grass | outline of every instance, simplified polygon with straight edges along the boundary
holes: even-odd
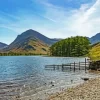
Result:
[[[100,60],[100,43],[96,43],[98,44],[93,45],[89,53],[89,56],[91,59],[97,61],[95,60]]]

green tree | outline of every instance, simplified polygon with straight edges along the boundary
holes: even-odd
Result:
[[[56,43],[50,47],[50,54],[53,56],[62,56],[71,57],[78,56],[76,57],[81,56],[82,56],[86,55],[89,51],[90,43],[88,39],[86,38],[88,37],[79,36],[75,36],[77,37],[73,37],[62,40]]]

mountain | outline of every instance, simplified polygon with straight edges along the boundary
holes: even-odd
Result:
[[[24,32],[20,35],[18,36],[16,41],[21,38],[22,39],[23,38],[32,37],[36,38],[40,40],[48,45],[50,45],[54,44],[54,43],[59,41],[59,39],[51,39],[47,37],[36,31],[31,29],[28,30]]]
[[[100,42],[100,33],[97,33],[96,35],[90,38],[89,39],[92,44],[94,44]]]
[[[89,55],[92,60],[100,60],[100,42],[98,43],[97,43],[93,45],[92,46],[91,51],[90,49]]]
[[[0,49],[2,49],[8,46],[7,44],[0,42]]]
[[[22,53],[26,53],[41,54],[47,54],[50,44],[51,45],[58,41],[57,39],[51,39],[43,35],[38,32],[31,29],[29,30],[28,30],[17,36],[17,37],[7,48],[3,49],[3,52],[7,52]]]

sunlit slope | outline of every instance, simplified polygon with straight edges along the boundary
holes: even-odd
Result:
[[[9,51],[9,52],[20,53],[27,53],[40,54],[47,54],[48,50],[49,47],[45,44],[42,42],[38,40],[34,40],[30,39],[32,40],[27,40],[27,42],[22,43],[15,47],[10,50]]]
[[[28,54],[28,53],[37,54],[47,54],[48,52],[49,47],[47,43],[49,41],[45,39],[47,39],[47,38],[41,34],[33,30],[29,30],[25,32],[20,35],[18,35],[16,39],[6,48],[3,50],[1,51],[5,52],[10,53],[8,52],[13,53]]]
[[[93,45],[89,53],[90,58],[93,60],[100,60],[100,43],[96,43],[98,44]]]

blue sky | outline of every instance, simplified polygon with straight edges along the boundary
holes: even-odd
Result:
[[[1,0],[0,3],[0,42],[3,42],[9,44],[16,38],[18,34],[20,34],[25,31],[29,29],[32,29],[37,31],[51,38],[66,38],[72,36],[79,35],[88,36],[90,37],[95,34],[99,32],[100,32],[100,9],[99,4],[100,6],[100,0]]]

